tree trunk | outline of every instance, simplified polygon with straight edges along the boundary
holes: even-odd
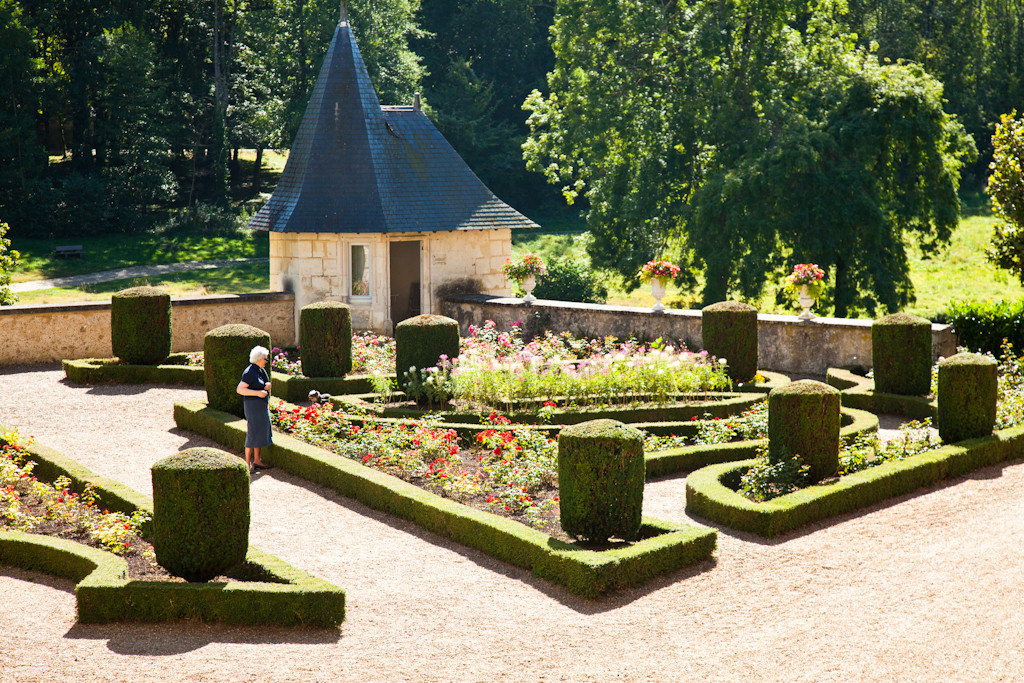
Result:
[[[213,34],[214,98],[214,117],[211,146],[213,186],[211,195],[214,203],[218,205],[225,205],[228,200],[228,184],[226,118],[228,99],[230,56],[230,48],[228,42],[228,30],[223,13],[223,0],[215,0],[215,10]]]
[[[849,308],[852,293],[850,289],[848,268],[841,254],[836,254],[835,272],[834,307],[834,316],[837,318],[844,318],[848,316]]]
[[[263,147],[257,144],[254,169],[253,174],[253,196],[257,196],[261,190],[261,171],[263,151]]]
[[[705,271],[706,280],[702,296],[702,305],[706,306],[723,301],[727,300],[728,294],[729,274],[729,264],[725,262],[723,263],[706,263],[707,267]]]

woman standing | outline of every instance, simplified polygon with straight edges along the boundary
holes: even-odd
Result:
[[[265,369],[269,356],[269,350],[261,346],[255,346],[250,352],[250,364],[243,373],[236,390],[243,398],[244,414],[247,421],[247,433],[245,443],[245,459],[251,472],[253,468],[260,470],[272,468],[261,461],[260,449],[272,445],[272,433],[269,409],[269,398],[271,387],[269,375]]]

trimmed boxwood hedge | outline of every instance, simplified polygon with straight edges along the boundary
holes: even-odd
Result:
[[[130,364],[145,365],[157,364],[165,359],[171,352],[171,304],[170,295],[160,288],[144,286],[122,290],[112,295],[110,312],[112,349],[113,355]]]
[[[111,382],[131,384],[178,384],[202,387],[205,383],[204,368],[184,365],[186,353],[170,355],[161,365],[135,365],[122,363],[117,359],[92,359],[62,360],[62,367],[68,380],[77,384],[93,384]]]
[[[558,473],[560,516],[562,528],[569,536],[603,544],[613,537],[629,541],[636,540],[641,524],[645,471],[643,434],[636,429],[615,420],[601,419],[570,426],[561,431],[558,438]]]
[[[704,349],[713,356],[727,359],[729,376],[735,382],[746,382],[752,379],[757,371],[758,355],[758,345],[757,308],[737,301],[723,301],[702,308],[702,337]]]
[[[122,571],[125,562],[115,555],[71,541],[15,532],[0,532],[0,564],[48,573],[79,582],[75,590],[79,622],[102,623],[129,621],[174,621],[184,619],[197,619],[239,624],[296,625],[331,627],[339,625],[345,618],[345,592],[336,586],[306,573],[271,555],[250,546],[245,564],[230,573],[245,582],[190,584],[155,581],[128,581]],[[153,512],[151,499],[119,483],[101,476],[45,446],[33,443],[27,449],[36,465],[34,473],[41,481],[52,481],[63,474],[72,480],[71,489],[80,493],[88,482],[95,486],[99,504],[106,509],[129,513],[139,509]],[[1,441],[10,431],[0,426]]]
[[[247,467],[239,458],[215,448],[195,447],[156,461],[151,467],[154,509],[152,528],[153,544],[157,561],[169,572],[190,582],[206,582],[244,561],[248,547],[250,513],[249,496],[250,477]]]
[[[229,324],[214,329],[206,333],[204,340],[204,367],[205,385],[209,402],[212,406],[239,416],[243,415],[243,397],[235,391],[243,373],[249,364],[249,356],[251,349],[258,345],[270,349],[271,343],[269,333],[249,325],[237,324]]]
[[[931,322],[922,318],[904,313],[895,313],[874,321],[871,329],[873,374],[876,388],[879,392],[901,395],[924,395],[930,393],[932,354],[932,337]]]
[[[766,537],[773,537],[810,523],[859,509],[986,466],[1021,458],[1024,451],[1024,425],[999,431],[988,437],[960,442],[898,461],[892,461],[842,477],[836,482],[813,486],[761,503],[749,500],[734,489],[741,475],[753,465],[753,460],[712,465],[689,475],[686,486],[686,511],[739,531],[747,531]]]
[[[758,448],[765,440],[747,440],[720,444],[688,446],[651,453],[646,456],[646,474],[648,479],[683,472],[689,472],[714,464],[749,459],[755,457]],[[877,431],[879,423],[877,416],[869,412],[850,408],[843,408],[841,412],[841,422],[840,437],[845,441],[853,440],[858,435]],[[647,426],[635,425],[646,430]]]
[[[778,462],[789,456],[800,455],[810,467],[810,477],[815,482],[836,472],[838,464],[840,421],[840,392],[831,386],[812,380],[801,380],[773,390],[769,395],[768,425],[769,439],[769,459],[773,462]]]
[[[303,443],[287,435],[275,435],[274,465],[288,473],[325,486],[374,508],[413,522],[428,530],[484,552],[510,564],[532,570],[535,575],[565,586],[572,593],[593,598],[617,587],[637,585],[654,576],[710,559],[718,537],[714,530],[687,524],[676,524],[643,518],[639,541],[624,547],[601,551],[588,550],[576,545],[565,543],[517,522],[446,499],[401,480],[320,448]],[[179,427],[208,437],[229,448],[239,448],[245,437],[245,421],[197,402],[175,404],[174,417]]]
[[[335,301],[322,301],[303,306],[300,311],[299,335],[300,359],[303,374],[308,377],[343,377],[352,370],[352,335],[351,312],[349,305]]]
[[[938,362],[938,396],[937,425],[941,441],[948,443],[953,443],[966,439],[986,436],[992,432],[996,419],[998,391],[998,365],[994,359],[980,354],[962,352]]]
[[[433,314],[423,314],[399,322],[395,327],[396,359],[396,375],[398,388],[404,391],[406,387],[406,375],[411,367],[415,367],[418,374],[427,368],[436,366],[441,356],[445,355],[450,359],[456,358],[460,351],[459,322],[447,317]]]
[[[830,368],[827,372],[826,382],[841,391],[840,398],[843,406],[872,412],[878,414],[898,414],[914,419],[936,418],[937,404],[935,400],[919,396],[909,396],[875,392],[873,380],[846,370]]]

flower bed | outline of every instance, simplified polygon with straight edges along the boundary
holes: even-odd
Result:
[[[710,557],[715,547],[716,535],[713,530],[694,526],[673,524],[645,518],[640,541],[630,544],[620,543],[603,550],[596,550],[577,544],[564,542],[545,533],[503,517],[446,499],[415,485],[363,464],[360,458],[352,459],[280,434],[266,457],[282,470],[326,486],[375,508],[415,522],[425,528],[518,566],[530,569],[537,575],[564,585],[571,591],[590,598],[619,586],[638,584],[655,575],[697,563]],[[244,442],[246,428],[244,421],[200,403],[180,403],[175,405],[175,419],[179,427],[207,436],[230,448],[239,448]],[[429,449],[450,447],[450,442],[445,435],[434,435],[428,449],[428,457],[436,452]]]
[[[5,451],[4,477],[17,478],[17,485],[6,483],[0,529],[0,565],[9,565],[65,577],[77,582],[75,591],[79,622],[102,623],[121,621],[169,621],[195,619],[243,624],[336,626],[344,620],[345,595],[341,589],[297,569],[275,557],[250,547],[244,563],[230,573],[233,580],[194,584],[168,580],[135,580],[123,556],[66,538],[58,538],[16,530],[22,528],[79,534],[83,525],[96,530],[97,542],[124,551],[126,539],[135,551],[141,547],[148,519],[152,512],[152,501],[124,486],[99,476],[47,447],[17,444],[17,434],[0,427],[0,444],[19,446]],[[25,502],[50,519],[29,522]],[[52,493],[37,485],[48,479],[58,484]],[[35,495],[42,501],[37,506],[25,499]],[[101,506],[124,514],[98,512]],[[125,557],[138,564],[130,551]],[[149,564],[143,551],[141,559],[143,565]],[[125,519],[133,529],[123,529]]]

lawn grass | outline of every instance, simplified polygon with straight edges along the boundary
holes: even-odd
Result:
[[[12,248],[21,252],[21,265],[12,274],[12,283],[23,282],[96,272],[137,265],[164,264],[195,260],[265,257],[269,256],[269,234],[265,232],[241,232],[230,236],[215,236],[180,234],[172,235],[103,235],[90,237],[37,239],[12,238]],[[53,253],[55,246],[81,243],[84,254],[79,258],[60,258]],[[19,303],[25,302],[19,296]]]
[[[985,260],[984,251],[989,242],[996,219],[989,215],[974,215],[962,219],[949,244],[941,253],[926,259],[914,245],[908,248],[911,280],[914,284],[917,301],[904,311],[929,318],[944,309],[951,300],[1016,300],[1024,297],[1024,286],[1012,275],[993,266]],[[526,234],[513,235],[513,254],[518,255],[532,251],[539,253],[545,260],[567,257],[586,259],[584,235]],[[608,272],[604,280],[609,288],[608,305],[647,307],[654,303],[647,285],[628,293],[620,275]],[[776,303],[776,291],[781,289],[781,282],[775,286],[769,286],[761,300],[752,302],[763,313],[796,314],[801,310],[795,300],[790,305]],[[700,289],[685,293],[670,284],[664,303],[671,308],[701,308]]]
[[[47,289],[18,293],[18,304],[29,305],[52,303],[66,303],[78,301],[100,301],[109,300],[112,294],[125,288],[146,285],[161,286],[172,296],[193,296],[219,294],[239,294],[269,291],[269,264],[262,262],[224,268],[193,271],[156,276],[144,277],[73,287]]]

